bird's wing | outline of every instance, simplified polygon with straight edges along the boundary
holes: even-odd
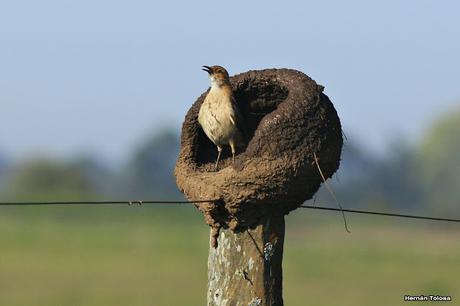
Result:
[[[236,126],[240,133],[243,139],[242,139],[246,144],[247,140],[247,132],[244,118],[241,113],[237,103],[235,99],[232,94],[231,103],[233,110],[232,114],[230,117],[231,122]]]

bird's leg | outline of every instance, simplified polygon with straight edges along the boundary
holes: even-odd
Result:
[[[235,160],[235,155],[236,151],[235,144],[233,141],[230,141],[229,144],[231,148],[232,156],[232,161],[234,164]]]
[[[222,147],[221,146],[217,146],[218,154],[215,166],[215,169],[217,172],[218,168],[218,164],[219,162],[222,149]]]

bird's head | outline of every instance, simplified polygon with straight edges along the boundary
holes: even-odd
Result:
[[[216,65],[214,66],[203,66],[203,70],[207,72],[208,72],[211,81],[211,85],[212,87],[216,86],[219,87],[225,85],[229,85],[230,83],[229,79],[229,75],[225,68]]]

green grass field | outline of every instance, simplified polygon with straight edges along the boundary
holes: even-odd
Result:
[[[79,305],[103,306],[178,305],[205,305],[208,232],[200,214],[190,207],[143,207],[0,207],[0,305],[74,306]],[[404,294],[444,294],[453,296],[453,305],[460,303],[460,259],[459,226],[381,217],[360,217],[348,215],[353,234],[345,233],[339,214],[302,210],[287,217],[284,269],[284,305],[408,305],[403,300]]]

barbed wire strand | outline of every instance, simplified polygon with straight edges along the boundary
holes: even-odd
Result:
[[[30,202],[26,201],[14,202],[0,202],[0,206],[17,206],[40,205],[123,205],[132,205],[136,204],[140,205],[145,204],[183,204],[206,203],[215,203],[219,200],[203,200],[189,201],[185,200],[181,201],[173,200],[126,200],[124,201],[53,201],[49,202],[41,201]],[[301,205],[300,208],[321,210],[353,213],[362,214],[386,216],[428,220],[450,222],[456,222],[460,223],[460,219],[446,218],[435,217],[404,214],[391,213],[372,211],[341,208],[337,208],[322,206]]]
[[[118,205],[122,204],[126,205],[131,205],[136,204],[140,205],[145,204],[182,204],[205,203],[209,203],[218,201],[216,200],[201,200],[193,201],[159,200],[125,200],[123,201],[47,201],[36,201],[28,202],[30,201],[10,202],[0,202],[0,206],[6,206],[25,205],[23,206],[32,205]]]
[[[323,210],[354,213],[361,214],[377,215],[384,216],[398,217],[407,218],[420,219],[437,221],[454,222],[460,222],[460,219],[441,218],[437,217],[424,216],[404,214],[390,213],[372,211],[362,210],[349,209],[337,208],[319,206],[303,205],[299,206],[302,208],[322,210]]]

